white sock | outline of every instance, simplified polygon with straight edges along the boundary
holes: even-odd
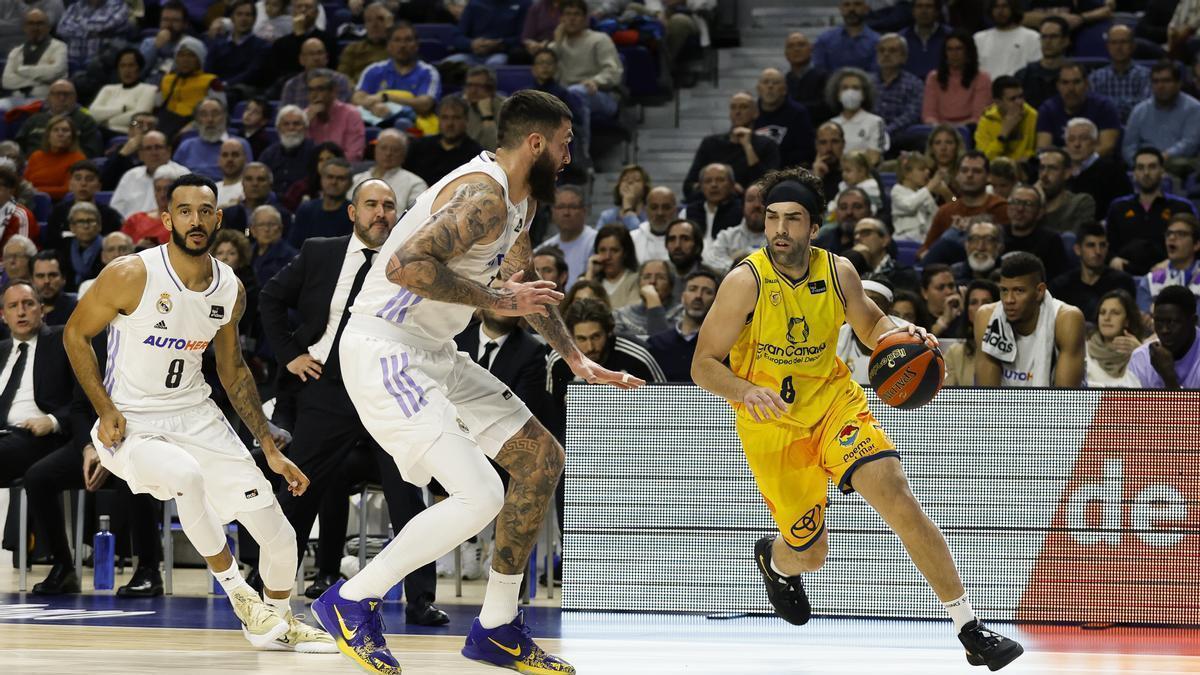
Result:
[[[212,572],[213,576],[218,580],[227,595],[232,595],[234,591],[244,588],[252,590],[246,583],[241,574],[237,561],[235,559],[229,569],[221,572]]]
[[[499,573],[495,569],[491,569],[483,605],[479,617],[480,625],[486,629],[492,629],[511,622],[517,616],[517,607],[523,574],[512,575]]]
[[[275,610],[278,615],[282,618],[287,619],[291,616],[290,598],[275,598],[268,596],[264,593],[263,598],[264,602]]]
[[[777,574],[781,576],[786,578],[790,576],[795,576],[793,575],[789,575],[783,572],[780,568],[776,566],[774,559],[772,558],[769,565],[771,569]]]
[[[976,618],[974,614],[972,606],[967,594],[964,593],[960,598],[943,604],[954,623],[956,632],[961,632],[962,628]]]

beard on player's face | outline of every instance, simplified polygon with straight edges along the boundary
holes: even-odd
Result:
[[[188,229],[183,235],[173,225],[170,229],[172,242],[180,249],[189,256],[198,257],[205,255],[210,251],[213,243],[213,236],[202,226],[198,225]],[[205,239],[204,244],[198,247],[190,245],[189,238],[192,233],[200,233],[205,235]]]
[[[536,159],[530,170],[529,180],[531,195],[541,204],[549,204],[554,202],[556,194],[556,187],[558,167],[548,148]]]

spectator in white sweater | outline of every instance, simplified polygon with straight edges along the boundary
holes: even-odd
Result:
[[[583,139],[590,139],[590,117],[595,114],[605,118],[617,115],[619,102],[616,93],[623,77],[623,66],[613,41],[607,34],[589,29],[587,5],[583,0],[563,0],[560,4],[560,22],[549,48],[558,55],[559,67],[557,80],[579,98],[582,119],[574,121]],[[586,158],[590,158],[589,148],[583,148],[580,153]]]
[[[12,49],[8,54],[0,86],[8,92],[8,97],[0,100],[0,111],[8,110],[36,99],[44,99],[48,95],[50,84],[59,79],[67,76],[68,68],[67,47],[65,43],[50,36],[51,23],[46,13],[39,9],[32,9],[24,14],[23,29],[27,41]]]
[[[118,83],[103,86],[89,107],[93,117],[99,125],[119,134],[128,134],[131,122],[136,115],[142,113],[152,113],[159,97],[159,87],[141,81],[141,75],[145,62],[144,57],[137,48],[127,48],[118,53],[117,64]]]
[[[940,175],[933,172],[933,160],[923,154],[914,152],[905,154],[899,162],[900,180],[891,190],[892,218],[894,230],[893,239],[900,241],[923,242],[938,209],[938,205],[933,193],[942,183]]]

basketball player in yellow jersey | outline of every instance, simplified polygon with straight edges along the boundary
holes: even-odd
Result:
[[[919,327],[898,328],[864,293],[859,275],[847,260],[810,244],[825,211],[820,180],[802,168],[772,172],[758,182],[766,207],[765,230],[768,246],[748,256],[727,275],[700,332],[691,371],[696,384],[730,401],[736,412],[737,430],[756,483],[779,528],[779,535],[760,538],[755,547],[755,560],[777,614],[797,626],[807,622],[812,611],[799,575],[821,568],[829,548],[825,522],[827,480],[833,480],[844,493],[858,491],[895,532],[951,616],[970,663],[998,670],[1024,651],[1018,643],[985,628],[974,614],[945,540],[911,493],[896,449],[868,409],[863,389],[849,377],[848,367],[835,355],[838,331],[844,321],[870,349],[886,334],[905,329],[935,348],[938,341]]]

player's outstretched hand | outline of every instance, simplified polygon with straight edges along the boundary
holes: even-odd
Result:
[[[557,306],[565,295],[555,290],[555,283],[547,280],[536,280],[523,283],[524,270],[515,272],[501,287],[502,297],[493,305],[492,310],[498,315],[519,317],[534,314],[548,315],[548,306]]]
[[[754,420],[760,422],[781,418],[787,411],[786,405],[776,390],[760,387],[753,387],[744,394],[741,402]]]
[[[97,435],[99,439],[105,447],[114,449],[125,439],[126,425],[126,420],[122,414],[114,409],[99,416]]]
[[[310,482],[306,475],[289,459],[280,453],[276,452],[267,454],[266,458],[269,466],[273,471],[283,477],[288,487],[288,491],[295,496],[300,496],[305,492]]]
[[[576,362],[568,361],[572,371],[579,378],[590,384],[609,384],[620,389],[635,389],[645,384],[644,380],[633,376],[628,373],[618,372],[606,369],[585,356],[580,356]]]
[[[906,332],[910,335],[916,336],[923,340],[930,349],[937,349],[940,344],[938,339],[935,334],[930,333],[923,327],[910,324],[909,325],[895,328],[884,333],[879,336],[879,341],[886,337],[886,336],[901,332]]]

